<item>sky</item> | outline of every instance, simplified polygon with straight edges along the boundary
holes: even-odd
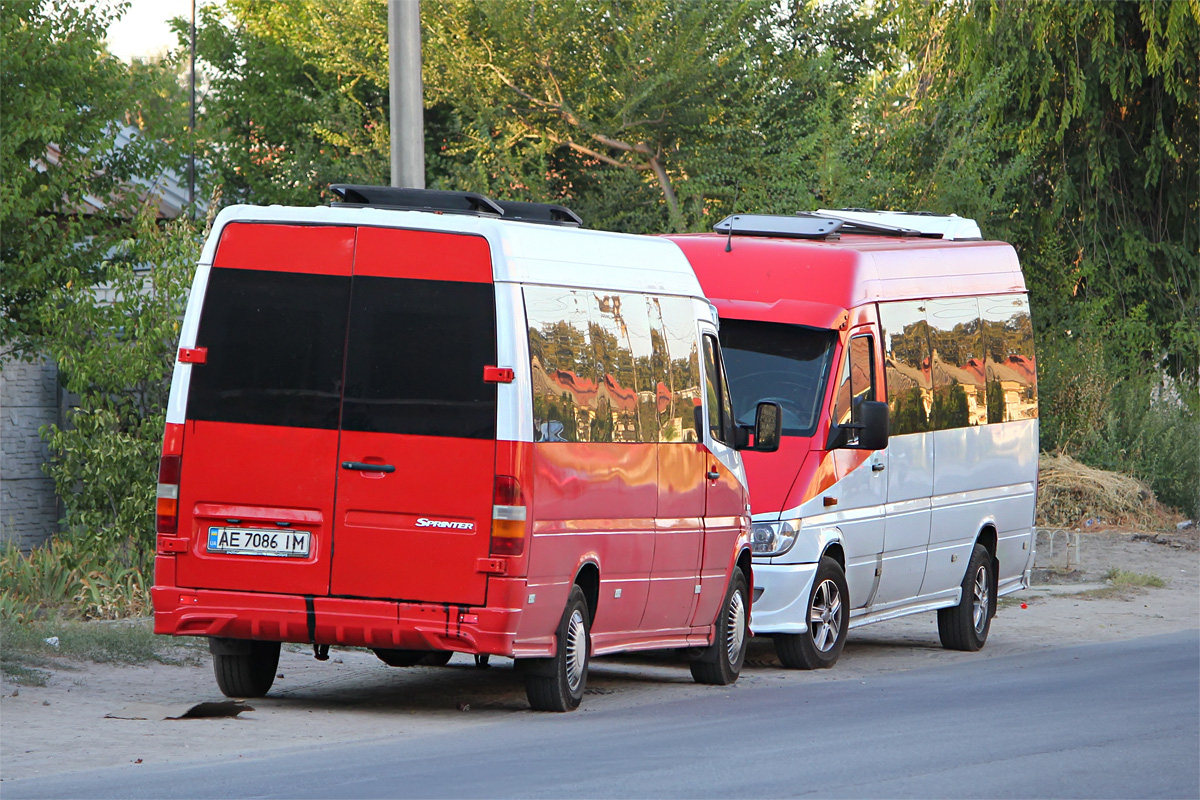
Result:
[[[127,11],[108,31],[108,43],[110,52],[127,62],[134,58],[144,58],[161,55],[163,51],[174,45],[176,41],[167,24],[168,19],[179,16],[190,19],[192,0],[132,0]]]

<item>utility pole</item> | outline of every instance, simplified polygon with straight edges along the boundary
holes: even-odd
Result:
[[[188,199],[189,213],[195,218],[195,152],[196,102],[195,74],[196,38],[196,0],[192,0],[191,7],[190,48],[189,91],[190,101],[189,134],[188,179]]]
[[[425,181],[423,115],[423,98],[420,14],[419,0],[389,0],[388,9],[390,130],[391,146],[391,186],[424,189]]]

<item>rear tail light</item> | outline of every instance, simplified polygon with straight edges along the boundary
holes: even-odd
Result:
[[[156,534],[174,535],[177,531],[178,521],[178,505],[184,425],[167,423],[159,466],[156,506]]]
[[[526,507],[519,482],[514,477],[498,475],[495,479],[494,488],[492,526],[489,554],[514,556],[523,554],[526,535]]]

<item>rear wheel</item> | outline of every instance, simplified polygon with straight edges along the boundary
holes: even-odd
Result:
[[[992,558],[986,548],[979,544],[975,544],[962,585],[961,599],[957,606],[938,610],[938,627],[940,641],[944,648],[963,651],[978,651],[986,642],[994,609],[995,598],[993,592]]]
[[[228,697],[260,697],[266,695],[274,682],[280,653],[280,642],[266,641],[249,641],[226,644],[222,646],[214,642],[212,646],[214,671],[219,690]]]
[[[582,588],[573,585],[557,634],[557,653],[553,658],[521,660],[520,667],[524,672],[528,700],[534,710],[563,712],[577,709],[584,694],[590,649],[590,616]]]
[[[740,569],[735,568],[730,582],[725,601],[717,620],[715,641],[689,665],[695,682],[712,685],[728,685],[736,681],[744,662],[749,636],[749,606],[746,577]]]
[[[808,624],[806,632],[797,634],[772,634],[777,657],[784,666],[791,669],[816,669],[832,667],[837,661],[844,646],[849,620],[847,605],[848,588],[843,570],[838,562],[826,556],[819,562],[808,602]]]

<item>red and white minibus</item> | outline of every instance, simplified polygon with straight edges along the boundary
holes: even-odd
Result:
[[[738,443],[750,435],[733,425],[713,310],[677,246],[665,240],[583,230],[564,207],[494,202],[481,195],[340,185],[335,207],[230,207],[219,214],[203,252],[182,327],[160,468],[154,601],[156,633],[209,637],[218,686],[229,696],[259,696],[270,690],[282,642],[311,643],[320,659],[332,644],[367,647],[392,666],[445,663],[452,652],[513,657],[536,709],[570,710],[581,702],[589,656],[650,648],[688,648],[696,680],[719,685],[735,681],[744,658],[750,602],[749,505]],[[764,406],[756,447],[770,447],[773,406]]]
[[[777,451],[746,456],[753,506],[754,632],[772,636],[780,661],[791,668],[829,667],[838,659],[849,627],[936,609],[941,643],[948,648],[977,651],[985,642],[998,597],[1028,586],[1035,542],[1033,533],[1038,443],[1036,372],[1028,297],[1016,254],[1008,243],[982,240],[976,223],[954,216],[849,210],[782,216],[745,214],[728,217],[712,233],[669,237],[684,251],[721,317],[721,337],[737,420],[749,417],[759,401],[782,406],[782,442]]]

